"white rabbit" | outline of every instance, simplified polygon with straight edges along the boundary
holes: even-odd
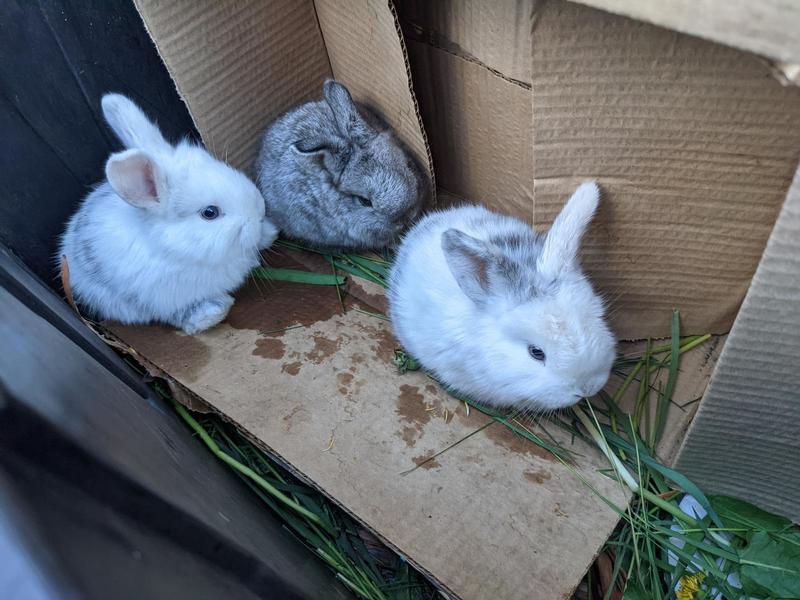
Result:
[[[95,317],[130,324],[156,321],[171,324],[191,334],[210,328],[224,319],[233,302],[232,291],[239,287],[259,261],[258,250],[269,246],[277,236],[277,228],[266,219],[263,198],[254,184],[243,174],[210,156],[204,149],[185,140],[174,146],[166,141],[159,130],[131,100],[119,94],[106,94],[102,100],[103,116],[127,149],[109,156],[105,169],[107,180],[90,193],[67,224],[59,254],[67,257],[74,298]]]
[[[395,333],[407,352],[448,386],[488,405],[517,407],[525,411],[563,408],[597,392],[606,384],[615,355],[615,340],[605,320],[605,306],[581,271],[577,256],[581,239],[599,203],[599,188],[593,181],[582,184],[567,203],[546,235],[539,235],[519,219],[493,213],[479,206],[466,206],[429,214],[412,228],[401,243],[390,277],[389,293],[390,313]]]

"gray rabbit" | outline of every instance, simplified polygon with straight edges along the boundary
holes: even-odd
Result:
[[[256,166],[258,186],[265,199],[268,218],[287,236],[319,246],[339,248],[379,248],[395,244],[404,229],[412,222],[428,199],[429,186],[419,167],[389,127],[363,105],[356,104],[345,86],[329,79],[323,86],[324,100],[305,103],[280,116],[265,132]]]

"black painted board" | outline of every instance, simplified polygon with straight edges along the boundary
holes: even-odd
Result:
[[[57,238],[81,199],[103,178],[104,163],[110,152],[121,148],[103,119],[99,104],[103,92],[117,91],[132,97],[160,126],[168,138],[175,140],[185,136],[196,138],[192,122],[132,2],[128,0],[41,0],[3,0],[0,4],[0,241],[13,250],[50,286],[59,289],[54,257],[57,251]]]
[[[348,594],[322,562],[290,535],[245,485],[205,449],[171,408],[154,395],[135,390],[96,360],[48,318],[29,307],[17,296],[26,286],[0,288],[0,469],[22,502],[27,524],[35,523],[34,551],[46,544],[49,565],[55,563],[60,574],[54,581],[67,581],[85,598],[172,598],[176,589],[186,590],[180,597],[215,597],[348,598]]]

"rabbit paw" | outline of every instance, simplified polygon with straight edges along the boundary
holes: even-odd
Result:
[[[270,247],[277,237],[279,232],[275,225],[269,220],[265,219],[262,223],[261,232],[261,237],[258,248],[261,249],[266,249]]]
[[[234,301],[233,297],[226,295],[217,298],[204,300],[192,306],[185,314],[179,326],[186,334],[193,335],[210,328],[221,322],[226,316]]]

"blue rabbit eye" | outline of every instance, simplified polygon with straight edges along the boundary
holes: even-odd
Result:
[[[202,218],[207,220],[211,220],[216,219],[219,215],[219,207],[211,205],[202,209],[200,213]]]
[[[359,201],[362,206],[367,207],[372,207],[372,202],[367,198],[361,196],[355,195],[354,198]]]
[[[539,348],[533,345],[528,345],[528,351],[531,357],[538,361],[544,362],[545,358],[545,353]]]

